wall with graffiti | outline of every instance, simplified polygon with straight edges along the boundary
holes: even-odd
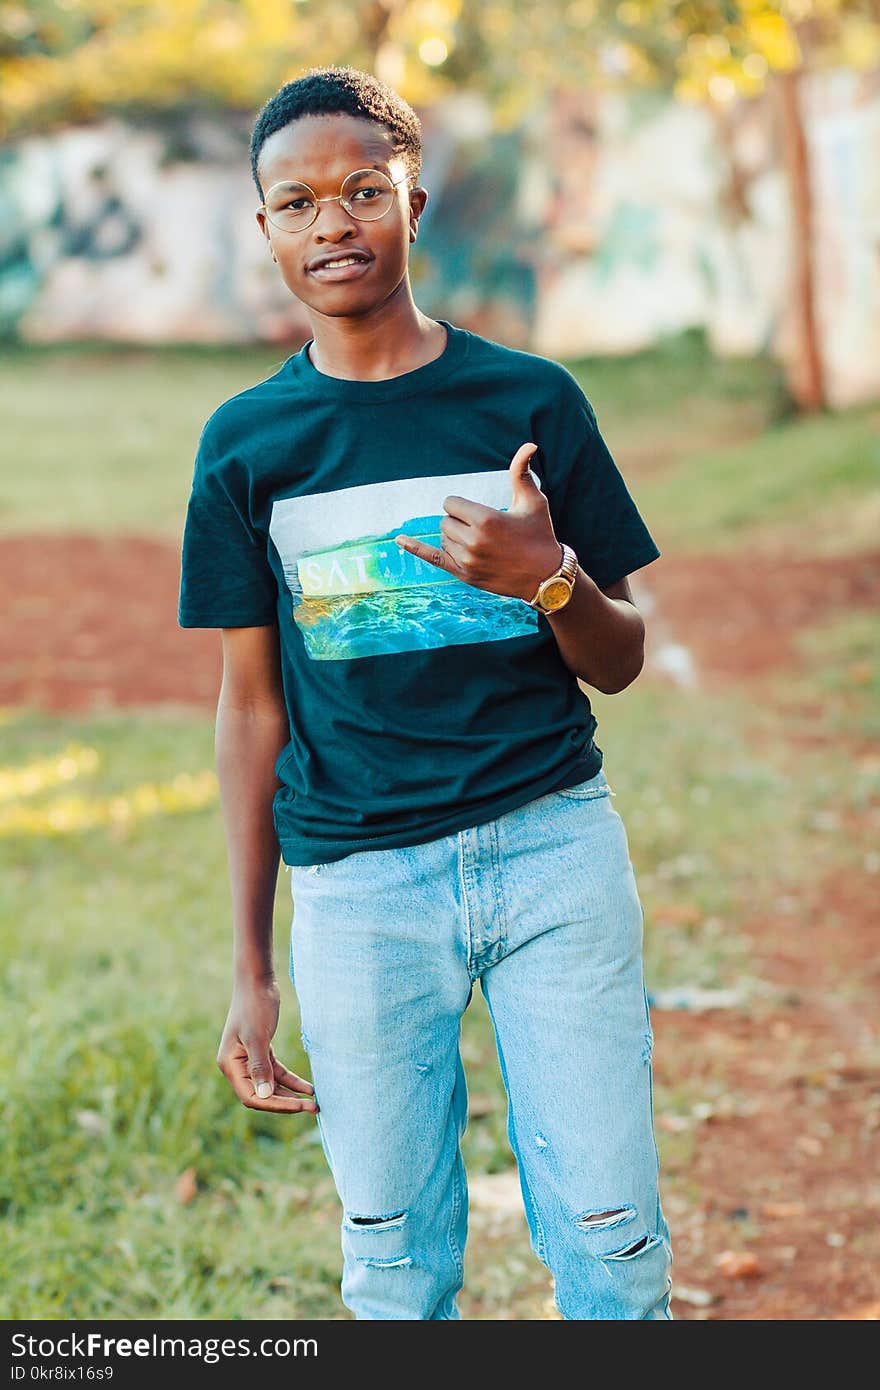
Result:
[[[422,115],[425,143],[422,183],[430,193],[410,265],[419,307],[509,343],[553,357],[632,352],[689,327],[702,327],[719,355],[769,352],[782,360],[797,350],[793,318],[790,197],[769,98],[735,102],[721,114],[646,92],[618,95],[562,94],[517,130],[493,133],[489,112],[478,94],[460,94]],[[305,316],[278,276],[253,217],[258,201],[250,175],[246,126],[232,118],[223,124],[193,120],[182,148],[162,130],[111,121],[11,143],[0,154],[0,334],[32,343],[82,339],[153,343],[300,342],[309,334]],[[830,402],[842,405],[880,395],[880,78],[840,71],[810,76],[803,93],[812,182],[815,297]]]

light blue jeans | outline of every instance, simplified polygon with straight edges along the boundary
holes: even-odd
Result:
[[[652,1117],[651,1030],[642,961],[643,918],[625,829],[603,769],[591,780],[544,796],[486,823],[408,848],[359,851],[327,865],[291,867],[294,912],[289,965],[318,1103],[321,1141],[342,1203],[342,1300],[358,1319],[457,1319],[467,1227],[467,1184],[459,1142],[468,1119],[466,1083],[459,1046],[462,1016],[478,978],[492,1018],[508,1108],[508,1134],[516,1161],[533,1250],[553,1274],[557,1307],[564,1319],[669,1319],[671,1247],[658,1193],[658,1160]]]

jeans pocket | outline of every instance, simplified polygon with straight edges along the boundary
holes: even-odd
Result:
[[[616,795],[608,783],[603,768],[593,777],[570,787],[560,789],[552,794],[568,799],[581,800],[587,800]]]

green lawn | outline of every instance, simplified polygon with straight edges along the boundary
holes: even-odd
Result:
[[[4,1319],[346,1317],[338,1299],[338,1207],[312,1120],[262,1118],[238,1105],[213,1062],[228,1002],[230,955],[225,857],[217,795],[194,808],[179,775],[212,772],[211,719],[148,709],[80,720],[12,710],[0,718],[0,908],[5,946],[3,1185],[6,1254],[0,1314]],[[865,614],[842,614],[800,635],[804,671],[775,678],[765,703],[640,680],[622,697],[593,696],[607,769],[628,834],[646,913],[648,987],[737,987],[759,1005],[766,987],[750,976],[742,929],[747,917],[838,862],[862,863],[868,846],[821,813],[829,804],[860,812],[880,789],[877,765],[785,742],[793,705],[820,705],[819,732],[877,737],[877,624]],[[829,496],[867,498],[873,486],[869,411],[786,425],[767,364],[695,364],[694,344],[628,362],[576,364],[611,444],[650,433],[671,457],[661,470],[634,464],[634,490],[662,544],[703,548],[759,535],[768,512],[809,539],[817,535]],[[2,483],[0,522],[4,528],[136,529],[173,538],[179,528],[198,427],[213,406],[281,361],[278,353],[109,353],[90,350],[9,353],[0,377],[6,453],[23,461]],[[471,1094],[481,1100],[465,1138],[469,1171],[489,1174],[509,1167],[503,1095],[487,1013],[478,992],[465,1018],[463,1045]],[[546,1297],[542,1274],[521,1239],[496,1252],[483,1237],[472,1246],[463,1313],[491,1318],[512,1301],[524,1317]],[[286,965],[290,911],[287,876],[279,876],[275,943],[285,996],[276,1047],[290,1066],[307,1072]],[[659,1135],[669,1182],[686,1182],[684,1139]],[[655,1100],[669,1114],[698,1100],[685,1083]],[[181,1203],[175,1183],[194,1167],[198,1195]],[[739,411],[751,443],[733,440]],[[31,768],[33,786],[13,774]]]
[[[694,454],[669,471],[641,482],[638,501],[645,515],[656,519],[667,548],[697,550],[738,549],[746,538],[751,545],[763,543],[768,536],[787,541],[795,553],[828,553],[830,540],[840,549],[846,549],[852,533],[859,539],[858,513],[868,505],[876,520],[880,486],[880,411],[876,406],[775,425],[758,438]],[[844,535],[830,535],[832,524],[840,529],[842,520],[847,523]]]
[[[17,466],[4,468],[0,483],[0,530],[139,531],[174,539],[179,534],[191,482],[194,456],[202,423],[222,401],[273,373],[289,354],[257,348],[240,350],[130,349],[74,345],[66,349],[8,349],[0,360],[0,418],[3,422],[4,457]]]

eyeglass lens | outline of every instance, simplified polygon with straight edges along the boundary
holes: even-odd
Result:
[[[366,169],[353,172],[346,177],[340,190],[340,200],[348,212],[359,220],[374,220],[384,215],[391,207],[394,197],[394,187],[390,179],[378,170]],[[283,230],[300,230],[311,224],[319,213],[315,194],[307,185],[295,182],[277,184],[267,194],[266,209],[269,220]]]

